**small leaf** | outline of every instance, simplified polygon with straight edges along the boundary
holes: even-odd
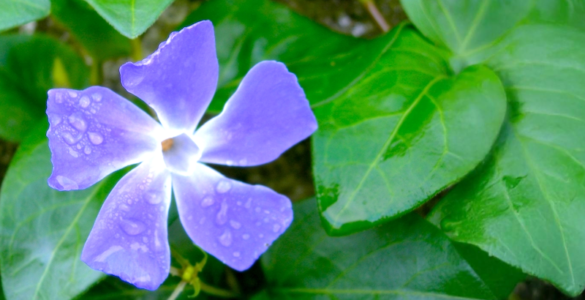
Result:
[[[0,2],[0,31],[21,25],[46,17],[50,11],[50,0],[11,0],[5,1]]]
[[[420,205],[470,172],[487,154],[498,133],[505,114],[505,95],[499,80],[489,69],[479,66],[470,67],[455,77],[450,77],[440,52],[411,29],[398,27],[389,36],[387,50],[359,81],[348,87],[346,91],[328,103],[313,106],[321,128],[314,135],[314,172],[320,209],[329,232],[335,235],[351,233],[405,213]]]
[[[59,192],[47,186],[47,179],[51,171],[51,159],[46,137],[46,119],[24,140],[12,161],[3,183],[0,195],[0,259],[4,292],[8,299],[70,299],[86,289],[103,276],[100,272],[94,271],[81,262],[79,258],[81,250],[97,215],[101,204],[118,177],[105,180],[95,186],[82,191],[68,192]]]
[[[147,30],[156,20],[160,15],[172,2],[172,0],[121,0],[117,1],[103,0],[86,0],[90,5],[94,7],[97,12],[117,30],[126,37],[131,38],[135,38]]]
[[[262,258],[268,284],[267,293],[259,295],[257,299],[450,299],[497,299],[494,294],[480,276],[462,257],[446,236],[417,215],[412,214],[384,225],[351,236],[339,238],[329,237],[320,227],[319,215],[315,209],[315,201],[309,200],[295,205],[295,219],[292,225],[274,244]]]
[[[435,209],[431,219],[454,240],[475,245],[508,263],[519,267],[528,273],[550,281],[569,295],[578,295],[585,287],[585,228],[582,223],[585,211],[585,87],[583,80],[585,73],[585,33],[567,27],[533,25],[516,28],[490,51],[490,56],[485,62],[501,77],[507,92],[509,105],[508,116],[495,148],[486,162],[464,181],[455,187]]]
[[[110,58],[124,56],[129,56],[131,49],[130,40],[120,34],[109,24],[88,4],[82,0],[52,0],[52,13],[59,22],[64,24],[67,28],[75,37],[88,51],[94,58],[101,61]]]
[[[80,58],[71,49],[52,38],[41,35],[30,36],[18,35],[0,36],[0,110],[2,114],[0,118],[0,137],[12,141],[19,141],[44,115],[48,90],[57,85],[70,84],[72,88],[81,88],[87,84],[88,78],[88,69]],[[62,81],[67,77],[67,82]]]

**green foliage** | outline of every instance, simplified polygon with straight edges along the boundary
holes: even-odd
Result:
[[[30,36],[18,35],[0,36],[0,110],[2,114],[0,121],[0,138],[18,142],[29,131],[44,114],[48,89],[57,86],[68,86],[74,88],[80,88],[88,84],[88,69],[80,58],[70,49],[53,38],[41,35]]]
[[[50,11],[50,0],[3,0],[0,4],[0,31],[28,23],[47,16]]]
[[[129,38],[136,38],[150,27],[164,10],[171,4],[172,0],[85,0],[94,7],[97,12],[118,31],[123,35]]]
[[[510,267],[498,262],[492,265],[492,272],[507,273],[509,282],[490,285],[482,279],[482,274],[466,261],[446,236],[417,215],[409,215],[381,226],[351,236],[339,238],[329,237],[321,227],[319,215],[315,209],[316,204],[314,199],[295,205],[295,220],[287,231],[270,249],[263,257],[262,261],[268,283],[268,298],[277,299],[436,299],[497,299],[502,292],[509,293],[518,277]]]

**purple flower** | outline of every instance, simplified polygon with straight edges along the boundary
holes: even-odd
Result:
[[[296,77],[280,62],[262,61],[251,69],[219,115],[204,124],[193,133],[213,96],[218,82],[218,66],[212,22],[203,21],[172,34],[152,55],[137,63],[126,63],[120,70],[123,85],[127,91],[142,99],[156,111],[161,125],[130,102],[105,87],[91,87],[85,90],[53,89],[49,91],[47,114],[51,125],[47,133],[52,154],[53,172],[47,183],[60,191],[86,189],[114,171],[132,164],[141,163],[118,182],[105,201],[82,251],[81,259],[92,268],[114,275],[141,288],[154,290],[166,279],[170,267],[170,253],[167,238],[167,217],[172,190],[176,198],[181,222],[195,244],[236,270],[246,270],[290,224],[293,218],[290,201],[285,197],[263,186],[246,184],[226,178],[203,163],[243,166],[254,166],[272,161],[288,148],[311,135],[317,128],[316,120]]]

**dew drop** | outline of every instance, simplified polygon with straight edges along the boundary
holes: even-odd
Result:
[[[227,217],[228,205],[225,201],[221,203],[221,207],[216,217],[216,220],[217,224],[222,225],[226,223],[227,221]]]
[[[101,134],[93,132],[89,132],[88,135],[89,139],[92,144],[97,145],[101,144],[103,141],[103,137]]]
[[[78,189],[78,185],[76,182],[69,178],[61,175],[57,175],[56,178],[57,182],[61,185],[63,189],[68,190]]]
[[[102,97],[102,95],[98,93],[96,93],[92,94],[93,101],[94,100],[98,102],[101,101]]]
[[[241,223],[238,222],[233,220],[230,220],[230,224],[232,228],[237,229],[241,228]]]
[[[51,115],[51,117],[50,117],[52,125],[55,126],[59,125],[61,123],[62,119],[60,116],[56,115]]]
[[[208,207],[214,204],[214,199],[211,197],[208,197],[204,198],[201,202],[201,206],[205,208],[206,207]]]
[[[63,95],[60,93],[56,93],[55,95],[55,99],[56,103],[58,103],[59,104],[63,102]]]
[[[89,97],[85,96],[82,96],[79,101],[79,105],[83,108],[84,108],[88,107],[91,101],[90,101]]]
[[[230,231],[228,230],[227,230],[219,237],[219,241],[222,245],[227,247],[231,245],[232,241],[232,236]]]
[[[141,233],[145,230],[146,226],[141,222],[139,221],[123,220],[120,224],[122,228],[127,234],[132,235],[136,235]]]
[[[281,227],[279,224],[274,224],[273,228],[273,232],[277,233],[277,231],[278,233]]]
[[[234,252],[233,255],[235,257],[240,257],[240,252]]]
[[[77,93],[73,91],[69,91],[68,94],[71,98],[75,98],[79,95]]]
[[[245,241],[246,240],[250,238],[250,235],[249,234],[246,234],[242,235],[242,237]]]
[[[90,147],[89,146],[85,146],[84,149],[84,153],[87,155],[91,154],[92,151]]]
[[[162,202],[163,198],[164,197],[159,197],[157,194],[153,193],[146,193],[144,197],[148,203],[153,204],[158,204]]]
[[[66,132],[62,134],[63,139],[67,144],[72,145],[76,144],[79,140],[79,138],[78,137],[74,137],[71,133],[67,132]]]
[[[68,117],[69,124],[79,131],[84,132],[87,128],[87,123],[79,113],[74,113]]]
[[[74,148],[69,148],[69,154],[75,158],[77,158],[79,156],[78,152],[73,149]]]
[[[228,181],[224,180],[219,182],[216,187],[216,191],[219,193],[224,193],[228,192],[231,188],[231,183]]]

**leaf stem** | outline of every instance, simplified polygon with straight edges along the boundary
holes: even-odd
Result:
[[[239,294],[234,292],[222,289],[209,285],[202,281],[200,281],[201,291],[214,296],[225,298],[235,298],[239,296]]]
[[[173,300],[177,299],[177,298],[181,293],[184,289],[187,283],[188,282],[182,281],[177,285],[177,286],[173,292],[169,297],[168,300]]]
[[[136,37],[138,38],[131,39],[131,56],[132,60],[137,61],[138,61],[142,60],[143,56],[143,54],[141,42],[140,38]]]
[[[379,10],[374,0],[361,0],[360,2],[364,5],[366,9],[372,18],[383,32],[388,32],[390,28],[389,24],[386,21],[384,17]]]

